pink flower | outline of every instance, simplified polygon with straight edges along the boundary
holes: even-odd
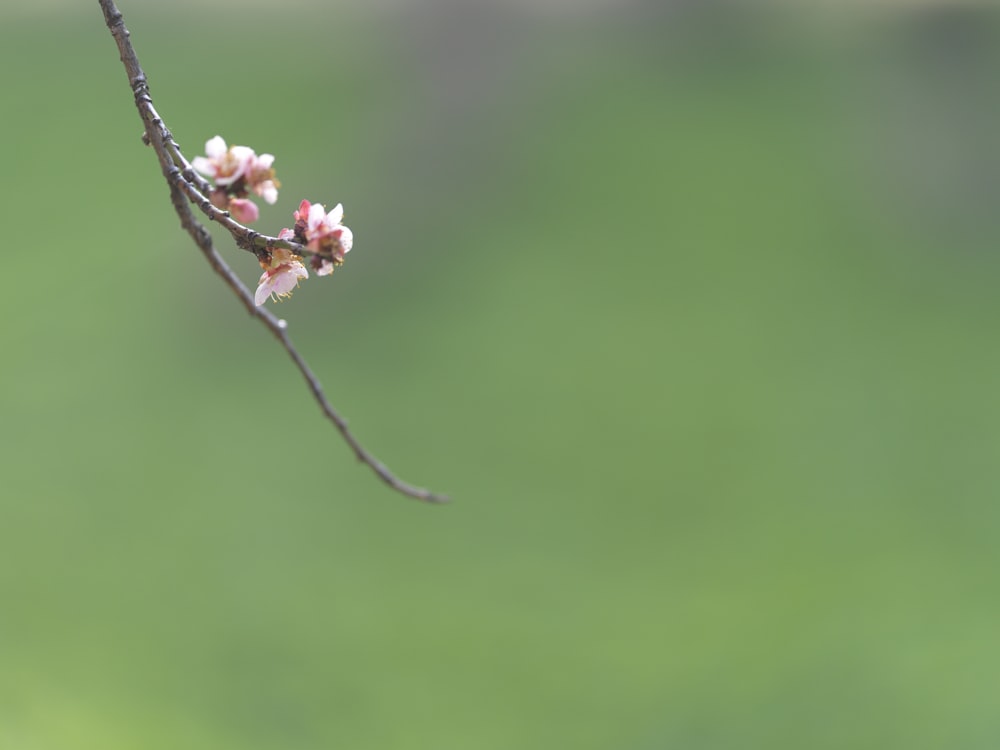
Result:
[[[321,255],[318,264],[314,263],[314,267],[319,275],[329,275],[336,265],[342,264],[345,254],[351,250],[353,243],[353,232],[342,224],[344,210],[342,204],[338,204],[328,213],[322,204],[312,204],[307,200],[303,200],[294,215],[296,220],[296,229],[310,250]]]
[[[207,157],[198,156],[193,159],[192,165],[196,170],[213,179],[218,186],[229,186],[245,176],[257,158],[253,150],[244,146],[235,146],[227,148],[225,141],[219,135],[206,142],[205,148]]]
[[[300,279],[308,278],[308,273],[300,258],[287,249],[276,248],[271,251],[270,262],[261,264],[264,270],[255,294],[255,304],[260,307],[269,297],[276,298],[288,297],[297,286]],[[288,231],[283,229],[282,234]],[[285,239],[290,237],[281,237]]]
[[[229,200],[228,208],[234,218],[239,222],[243,224],[249,224],[258,220],[259,216],[259,210],[257,206],[253,201],[242,198],[233,198]]]
[[[247,178],[247,183],[250,189],[258,195],[264,198],[266,202],[273,205],[277,201],[279,183],[275,178],[275,173],[272,166],[275,157],[270,154],[264,154],[259,157],[255,155],[248,169]]]

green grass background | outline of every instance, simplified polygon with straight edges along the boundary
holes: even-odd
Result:
[[[282,198],[262,211],[263,232],[286,226],[299,199],[345,204],[356,247],[333,279],[311,279],[277,310],[361,440],[405,478],[453,494],[450,507],[427,507],[393,495],[352,459],[273,340],[249,319],[178,228],[97,3],[0,11],[4,248],[0,327],[0,741],[2,750],[313,749],[995,748],[1000,740],[1000,410],[997,32],[991,15],[974,9],[816,18],[785,11],[677,10],[653,2],[593,13],[524,13],[506,5],[357,12],[332,6],[249,9],[121,2],[158,108],[190,157],[214,134],[276,155]],[[256,280],[254,261],[223,241],[220,246],[248,283]]]

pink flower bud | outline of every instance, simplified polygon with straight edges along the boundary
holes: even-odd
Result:
[[[229,206],[229,197],[225,190],[220,188],[218,188],[211,191],[209,195],[209,199],[213,206],[221,210],[228,210]]]
[[[233,217],[239,222],[243,224],[249,224],[258,220],[259,216],[259,210],[256,204],[251,200],[240,198],[234,198],[229,201],[229,209]]]

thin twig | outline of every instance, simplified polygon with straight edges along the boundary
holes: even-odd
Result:
[[[381,480],[395,490],[412,498],[433,503],[447,502],[448,497],[410,484],[399,479],[380,461],[360,444],[348,428],[347,422],[330,404],[319,381],[292,343],[287,332],[287,324],[262,307],[257,307],[249,290],[215,250],[210,232],[196,219],[190,204],[197,205],[209,218],[228,229],[240,247],[253,252],[282,247],[301,254],[310,254],[308,249],[296,243],[256,233],[233,220],[228,213],[214,207],[205,195],[211,187],[190,165],[153,106],[146,77],[138,61],[120,12],[112,0],[99,0],[107,25],[117,44],[145,131],[144,139],[155,151],[170,189],[171,201],[184,229],[191,237],[213,269],[225,282],[252,316],[256,318],[277,338],[303,376],[322,412],[334,425],[360,461],[370,467]]]

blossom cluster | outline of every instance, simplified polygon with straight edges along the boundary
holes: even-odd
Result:
[[[353,243],[353,232],[341,223],[344,211],[340,203],[327,213],[323,205],[303,200],[294,215],[295,220],[294,229],[284,228],[278,233],[278,239],[293,241],[306,246],[313,254],[310,260],[311,267],[319,276],[330,275],[335,267],[342,264],[346,253],[350,251]],[[260,263],[264,269],[255,296],[255,303],[259,306],[269,297],[283,298],[290,295],[301,279],[308,278],[308,272],[301,257],[284,248],[277,248],[272,251],[268,264]]]
[[[195,157],[192,162],[193,168],[214,181],[215,187],[209,197],[213,205],[222,210],[229,210],[236,220],[248,225],[259,218],[258,206],[247,197],[251,191],[271,205],[277,201],[279,183],[275,178],[273,166],[274,156],[270,154],[257,155],[253,149],[245,146],[228,147],[222,136],[216,136],[205,144],[206,156]]]
[[[192,162],[193,167],[215,183],[208,199],[218,208],[229,211],[237,221],[247,224],[259,219],[258,207],[247,196],[252,192],[271,204],[276,203],[279,184],[273,168],[274,156],[269,154],[258,155],[245,145],[228,147],[220,135],[206,142],[206,157],[196,157]],[[303,200],[295,212],[293,228],[283,228],[276,237],[280,240],[290,241],[306,247],[311,254],[309,264],[319,276],[329,275],[341,264],[353,245],[353,232],[342,223],[344,212],[343,206],[338,204],[328,212],[322,204]],[[302,256],[288,249],[279,247],[272,249],[259,260],[263,271],[255,295],[255,304],[260,307],[268,298],[278,299],[290,296],[301,280],[309,277]]]

